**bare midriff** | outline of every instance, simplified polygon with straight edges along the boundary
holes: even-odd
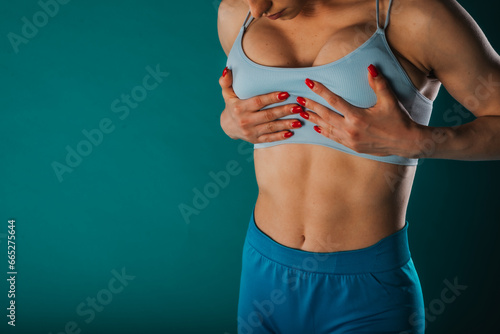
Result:
[[[403,228],[407,205],[416,168],[415,166],[405,166],[376,161],[352,155],[327,147],[311,144],[282,144],[254,150],[255,170],[259,191],[254,216],[257,227],[278,243],[293,248],[314,252],[332,252],[364,248],[374,244],[381,239]]]

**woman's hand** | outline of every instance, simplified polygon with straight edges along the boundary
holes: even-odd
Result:
[[[417,146],[418,140],[424,126],[413,121],[404,107],[398,100],[386,80],[373,65],[369,65],[368,83],[377,95],[377,101],[375,105],[369,108],[359,108],[352,105],[326,88],[322,83],[308,79],[304,80],[311,90],[322,97],[344,116],[332,110],[313,100],[301,97],[297,97],[297,102],[316,113],[304,112],[299,115],[306,119],[317,124],[314,129],[323,135],[342,144],[347,147],[357,152],[380,156],[395,155],[411,158],[416,156],[420,152]]]
[[[220,123],[223,130],[231,139],[240,139],[252,143],[259,143],[283,140],[288,138],[294,134],[287,129],[299,128],[303,125],[299,119],[293,119],[277,120],[277,119],[290,114],[299,113],[305,109],[297,104],[291,104],[283,105],[262,110],[259,110],[270,104],[280,102],[288,98],[289,94],[285,92],[274,92],[257,96],[243,100],[239,99],[232,88],[232,73],[229,69],[225,68],[222,75],[219,80],[219,83],[222,88],[222,93],[226,106],[220,117]]]

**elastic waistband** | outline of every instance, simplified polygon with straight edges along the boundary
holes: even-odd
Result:
[[[300,270],[318,273],[343,274],[358,274],[362,273],[387,271],[401,267],[409,261],[411,257],[407,238],[408,221],[405,221],[405,226],[400,230],[380,240],[376,243],[368,247],[354,250],[331,252],[311,252],[289,247],[279,243],[274,240],[257,227],[254,217],[255,205],[254,207],[251,216],[245,242],[246,242],[265,257],[280,264]]]

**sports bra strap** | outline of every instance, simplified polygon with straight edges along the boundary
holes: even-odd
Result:
[[[384,26],[384,30],[386,29],[389,23],[390,11],[392,4],[393,0],[390,0],[389,3],[388,9],[387,11],[386,18]],[[377,27],[379,27],[379,0],[376,0],[376,11]]]
[[[249,21],[249,18],[251,14],[251,11],[249,10],[244,23],[243,26],[245,30],[246,30],[246,29],[252,20],[253,18],[252,16]]]
[[[386,20],[384,26],[384,30],[385,30],[389,23],[390,11],[393,0],[390,0],[386,16]]]

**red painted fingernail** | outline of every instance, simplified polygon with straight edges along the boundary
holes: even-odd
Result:
[[[295,128],[300,128],[302,125],[303,124],[299,121],[295,121],[292,123],[292,127]]]
[[[305,110],[303,108],[302,106],[295,106],[291,108],[291,112],[294,113],[299,113]]]
[[[312,89],[313,87],[314,89],[314,82],[308,78],[307,79],[306,77],[305,82],[308,86],[308,87]]]
[[[300,112],[300,116],[306,119],[309,119],[309,114],[305,112]]]
[[[378,76],[378,72],[376,68],[373,64],[370,64],[368,67],[368,71],[369,71],[372,77],[376,77]]]
[[[290,95],[286,92],[282,92],[278,94],[278,99],[280,100],[284,100],[288,98],[289,96]]]
[[[227,66],[226,66],[223,71],[222,74],[223,77],[225,77],[226,73],[227,75],[228,70]]]
[[[300,105],[305,106],[306,102],[306,100],[302,97],[298,96],[296,100]]]
[[[285,138],[288,138],[292,136],[293,134],[293,132],[286,132],[284,135]]]
[[[321,133],[321,129],[316,125],[314,126],[314,130],[318,132],[319,133]]]

